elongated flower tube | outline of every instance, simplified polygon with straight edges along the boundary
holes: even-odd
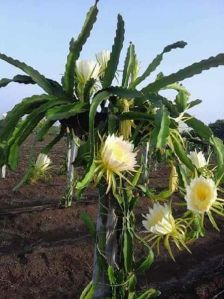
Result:
[[[128,140],[131,135],[132,128],[134,125],[134,124],[133,120],[121,120],[120,123],[120,134],[125,138],[123,139]],[[129,112],[129,106],[133,104],[132,101],[127,101],[129,100],[125,99],[123,101],[122,99],[123,112]]]
[[[216,201],[217,197],[217,189],[215,183],[212,179],[205,178],[201,176],[200,177],[192,179],[190,183],[191,184],[186,187],[186,194],[185,199],[187,203],[187,208],[193,212],[202,213],[208,212],[212,206]]]
[[[142,222],[144,229],[147,234],[146,240],[151,243],[151,247],[157,246],[157,253],[159,254],[160,241],[161,243],[162,239],[164,245],[172,259],[175,260],[172,251],[170,244],[170,238],[173,242],[177,247],[177,248],[181,250],[181,246],[185,248],[189,251],[185,243],[185,232],[186,228],[184,220],[180,219],[175,220],[172,214],[171,208],[166,204],[162,205],[158,203],[154,203],[153,207],[149,209],[149,213],[145,215],[142,215],[144,219]]]
[[[175,166],[172,163],[171,168],[171,170],[169,178],[169,189],[172,193],[176,191],[178,188],[178,180],[179,180],[177,171]]]
[[[188,156],[191,160],[192,162],[198,169],[201,168],[205,167],[207,164],[207,162],[204,155],[202,151],[197,152],[197,150],[193,151],[192,150]]]
[[[131,172],[135,171],[135,168],[137,164],[136,157],[137,153],[134,152],[134,148],[133,144],[128,141],[124,141],[123,136],[118,137],[114,135],[109,135],[106,139],[102,144],[96,162],[97,167],[96,168],[95,173],[97,173],[97,182],[104,176],[108,184],[107,193],[111,187],[114,192],[116,188],[116,180],[115,175],[120,177],[126,179],[123,174],[123,172]]]
[[[96,53],[96,58],[98,63],[100,67],[100,76],[103,76],[105,72],[108,62],[110,59],[110,51],[108,50],[103,50],[103,51],[97,54]]]

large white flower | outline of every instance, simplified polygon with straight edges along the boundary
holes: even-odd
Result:
[[[44,171],[49,168],[50,163],[51,165],[51,161],[50,159],[46,154],[40,153],[37,158],[35,165],[35,167],[36,169]]]
[[[51,161],[49,157],[46,154],[40,153],[37,158],[36,162],[33,167],[33,170],[29,178],[29,179],[31,183],[35,183],[39,180],[45,180],[50,176],[48,172],[50,168]]]
[[[108,50],[103,50],[103,51],[97,54],[96,55],[97,62],[99,63],[100,67],[100,75],[104,74],[106,68],[109,60],[110,60],[110,51]]]
[[[101,151],[101,158],[105,168],[116,173],[126,171],[134,171],[134,167],[136,166],[136,157],[137,153],[133,152],[134,148],[134,145],[128,141],[123,140],[123,136],[118,137],[113,134],[108,136]]]
[[[205,178],[201,176],[202,177],[192,179],[190,183],[191,184],[186,187],[186,194],[185,199],[187,203],[187,208],[192,211],[200,213],[209,212],[210,209],[217,199],[217,189],[215,183],[212,179]]]
[[[96,61],[92,60],[77,60],[76,65],[75,72],[79,82],[83,84],[86,83],[89,79],[93,78],[94,79],[98,79],[100,68],[99,64]]]
[[[149,213],[142,216],[146,219],[141,222],[146,230],[147,235],[145,239],[150,243],[152,248],[156,246],[158,255],[159,253],[160,242],[163,241],[164,246],[167,250],[172,259],[175,260],[170,242],[171,239],[173,244],[175,244],[180,251],[182,247],[189,250],[185,242],[186,221],[181,218],[175,220],[172,214],[171,208],[166,204],[162,205],[158,203],[154,203],[153,207],[149,209]]]
[[[196,149],[195,151],[191,151],[189,155],[188,156],[191,160],[194,165],[199,169],[200,168],[202,168],[207,165],[207,162],[204,155],[200,150],[198,153]]]
[[[146,219],[142,221],[143,226],[145,227],[146,231],[150,232],[156,235],[166,235],[172,233],[175,229],[175,221],[172,215],[172,213],[170,207],[166,204],[162,205],[158,203],[154,203],[153,207],[149,209],[149,213],[142,216]]]
[[[122,172],[126,171],[129,172],[135,171],[136,163],[137,165],[136,157],[137,153],[134,150],[134,145],[128,141],[124,141],[123,136],[118,137],[113,134],[108,136],[106,140],[102,143],[101,148],[98,155],[98,159],[96,161],[97,166],[95,171],[98,173],[98,182],[101,177],[105,175],[108,185],[107,192],[112,187],[114,192],[116,186],[116,181],[114,176],[115,174],[123,178]]]

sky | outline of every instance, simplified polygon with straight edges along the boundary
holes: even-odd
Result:
[[[185,40],[189,44],[183,49],[174,50],[165,55],[162,63],[147,81],[147,83],[153,81],[158,73],[162,71],[166,75],[175,72],[179,69],[201,60],[224,52],[224,0],[99,0],[99,10],[98,19],[81,54],[81,59],[94,59],[96,53],[104,49],[111,49],[115,33],[118,12],[122,15],[125,22],[125,40],[120,62],[122,68],[127,46],[131,40],[135,45],[142,72],[157,54],[167,45],[180,40]],[[72,37],[77,37],[84,21],[86,13],[95,0],[0,0],[0,9],[1,13],[0,24],[1,37],[0,42],[0,52],[22,61],[35,68],[47,77],[60,81],[68,52],[69,42]],[[183,85],[190,91],[192,100],[200,99],[204,102],[189,112],[207,123],[213,122],[218,119],[224,119],[224,66],[212,69],[192,78],[182,81]],[[0,89],[0,115],[10,110],[25,97],[44,92],[35,85],[23,85],[14,83]],[[17,74],[23,74],[20,70],[0,60],[0,78],[10,78]],[[174,94],[166,94],[172,99]]]

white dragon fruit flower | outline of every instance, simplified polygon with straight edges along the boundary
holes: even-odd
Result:
[[[158,203],[154,203],[153,207],[149,209],[149,213],[142,216],[146,219],[141,222],[146,230],[147,231],[157,235],[166,235],[172,233],[172,232],[175,228],[175,221],[172,215],[172,213],[170,207],[169,208],[167,204],[162,205]]]
[[[114,176],[117,175],[124,179],[124,177],[122,173],[126,171],[129,172],[135,171],[136,163],[137,165],[136,157],[137,153],[134,150],[134,145],[130,142],[123,139],[123,136],[118,137],[113,134],[108,136],[106,140],[102,144],[101,148],[99,152],[98,160],[95,161],[97,166],[95,172],[99,174],[101,178],[104,175],[108,183],[107,192],[112,187],[114,191],[116,187],[116,181]]]
[[[191,160],[192,162],[198,169],[201,168],[205,167],[207,164],[207,162],[204,155],[202,151],[197,152],[197,150],[193,151],[192,150],[188,156]]]
[[[191,184],[186,187],[186,194],[185,199],[187,203],[187,208],[192,211],[195,212],[202,213],[209,212],[210,209],[217,199],[217,189],[214,181],[211,179],[200,176],[200,177],[192,179],[190,183]]]
[[[103,51],[97,54],[96,55],[97,62],[99,63],[100,67],[100,75],[103,75],[105,72],[108,62],[110,59],[110,51],[108,50],[103,50]]]

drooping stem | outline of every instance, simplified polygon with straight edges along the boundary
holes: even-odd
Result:
[[[156,169],[157,165],[157,163],[155,159],[153,158],[152,153],[152,148],[149,141],[145,143],[146,144],[143,155],[143,162],[144,160],[143,167],[142,184],[147,185],[149,180],[149,175],[151,171]]]

